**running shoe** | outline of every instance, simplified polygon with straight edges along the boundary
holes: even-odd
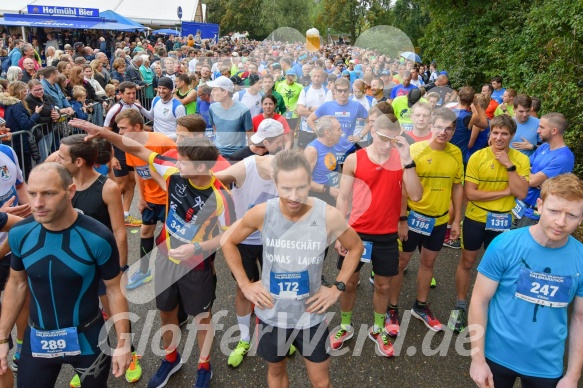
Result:
[[[125,373],[126,381],[133,383],[139,381],[142,376],[142,368],[139,359],[142,357],[137,355],[135,351],[132,354],[132,360],[128,368]]]
[[[461,245],[459,240],[450,240],[452,239],[444,241],[443,246],[448,247],[454,249],[461,249]]]
[[[177,354],[176,360],[173,362],[163,359],[161,364],[156,374],[152,377],[148,383],[148,388],[160,388],[166,386],[167,383],[172,374],[176,373],[180,369],[182,365],[181,358],[180,354]]]
[[[212,378],[212,369],[210,363],[206,363],[208,364],[208,369],[204,366],[199,366],[197,374],[197,378],[195,386],[197,388],[210,388],[211,385],[210,382]]]
[[[371,271],[371,274],[369,280],[372,285],[374,285],[374,275],[375,277],[374,271]]]
[[[240,340],[237,346],[231,353],[228,358],[228,365],[234,368],[236,368],[242,363],[245,356],[248,352],[250,348],[250,343],[242,340]]]
[[[289,351],[288,352],[287,357],[290,357],[294,355],[297,350],[297,348],[292,344],[290,347]]]
[[[20,353],[19,352],[15,352],[13,355],[12,359],[11,368],[13,372],[17,373],[18,371],[18,366],[20,357]]]
[[[448,321],[448,328],[456,333],[460,333],[466,328],[468,324],[467,319],[467,314],[465,310],[461,308],[457,308],[451,311],[450,317]]]
[[[125,226],[137,227],[142,225],[142,221],[139,219],[130,215],[129,215],[124,218]]]
[[[138,269],[129,279],[127,285],[125,286],[127,290],[132,290],[139,287],[140,286],[151,281],[152,277],[151,270],[149,269],[146,273],[142,273],[140,269]]]
[[[79,376],[76,373],[70,382],[70,388],[80,388],[81,386],[81,384]]]
[[[332,349],[335,350],[341,349],[345,341],[346,341],[352,338],[354,334],[354,329],[352,326],[348,327],[341,325],[339,330],[335,333],[330,336],[330,344]]]
[[[373,326],[369,330],[368,336],[375,344],[375,351],[379,356],[390,357],[394,357],[394,349],[392,344],[389,339],[388,334],[384,330],[380,330],[376,333],[373,332]]]
[[[418,308],[414,305],[411,311],[412,315],[423,322],[429,329],[437,332],[443,330],[442,324],[435,318],[432,312],[429,307],[429,304],[421,308]]]
[[[400,323],[398,315],[398,310],[393,309],[389,309],[386,315],[385,320],[385,330],[390,337],[395,337],[399,335],[400,327]]]
[[[430,284],[430,288],[436,288],[437,284],[436,280],[433,276]]]

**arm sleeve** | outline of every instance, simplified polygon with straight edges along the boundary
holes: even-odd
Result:
[[[559,175],[563,173],[572,172],[574,165],[574,159],[573,155],[570,151],[568,152],[563,152],[559,154],[554,158],[541,170],[548,178],[553,177]]]
[[[181,104],[181,105],[177,107],[175,112],[176,116],[176,118],[178,118],[182,117],[186,115],[186,111],[184,105]]]
[[[178,172],[178,169],[175,167],[176,161],[175,159],[152,152],[149,158],[149,164],[150,168],[160,174],[166,180],[172,175]]]
[[[18,229],[13,227],[11,231],[9,232],[8,236],[8,240],[11,251],[11,262],[10,264],[12,269],[16,271],[21,271],[25,270],[25,268],[21,257],[21,253],[20,244],[22,240]]]
[[[492,280],[499,282],[501,279],[506,269],[506,264],[504,264],[505,258],[503,250],[505,243],[509,243],[503,237],[503,235],[499,235],[491,243],[485,253],[478,267],[478,272]]]

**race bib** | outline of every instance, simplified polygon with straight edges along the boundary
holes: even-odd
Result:
[[[408,217],[408,225],[410,230],[423,235],[427,236],[431,235],[433,229],[435,225],[436,220],[435,218],[422,215],[411,210]]]
[[[411,123],[402,123],[401,126],[405,132],[411,132],[409,131],[413,130],[413,124]]]
[[[515,206],[512,210],[513,215],[518,219],[521,219],[525,212],[527,207],[525,203],[522,201],[518,199],[517,198],[515,202]]]
[[[364,249],[361,257],[360,261],[364,263],[369,263],[371,262],[372,252],[373,243],[368,241],[362,241]]]
[[[327,184],[332,187],[338,187],[339,185],[339,175],[337,171],[334,171],[327,174]]]
[[[73,327],[49,331],[37,330],[31,327],[30,330],[30,346],[33,357],[46,358],[53,358],[67,356],[73,356],[80,355],[81,353],[78,337],[77,328]]]
[[[354,131],[354,135],[356,135],[360,134],[363,130],[366,124],[364,119],[357,119]]]
[[[287,119],[291,119],[293,116],[293,112],[291,111],[287,111],[284,113],[284,117]]]
[[[516,297],[531,303],[556,308],[560,308],[567,307],[569,302],[569,298],[573,280],[572,276],[552,275],[554,274],[536,272],[523,267],[520,272],[515,295]]]
[[[145,180],[147,180],[152,179],[148,165],[143,165],[145,166],[139,166],[135,167],[136,172],[138,173],[139,177]]]
[[[209,127],[205,129],[205,137],[211,140],[212,141],[214,141],[215,135],[212,127]]]
[[[510,230],[512,222],[512,214],[500,214],[488,212],[487,217],[485,230],[495,231],[500,232],[504,232]]]
[[[307,270],[300,272],[286,272],[282,273],[270,272],[270,292],[276,299],[285,299],[300,300],[308,297],[310,289],[309,284],[309,274]]]
[[[337,164],[341,164],[344,163],[345,160],[347,155],[343,152],[338,152],[340,153],[336,153],[336,156]]]
[[[193,223],[187,223],[176,213],[174,209],[170,208],[168,214],[166,222],[166,226],[170,235],[182,241],[189,243],[194,240],[195,235],[198,230],[198,226]]]

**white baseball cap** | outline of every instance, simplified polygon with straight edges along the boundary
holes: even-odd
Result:
[[[272,119],[264,119],[260,124],[256,133],[250,137],[253,144],[259,144],[265,140],[269,138],[273,138],[284,134],[284,130],[283,126],[279,121]]]
[[[212,88],[216,87],[224,89],[230,92],[234,92],[234,87],[233,83],[228,77],[224,76],[220,76],[213,81],[206,82],[208,83],[205,84]]]

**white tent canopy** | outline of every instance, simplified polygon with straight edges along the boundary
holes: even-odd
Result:
[[[177,7],[181,5],[183,12],[182,21],[186,21],[203,22],[202,3],[198,0],[112,0],[76,0],[0,0],[0,15],[7,13],[27,13],[27,5],[38,5],[83,8],[97,8],[101,11],[111,10],[138,23],[149,25],[174,25],[179,23],[177,12]]]

